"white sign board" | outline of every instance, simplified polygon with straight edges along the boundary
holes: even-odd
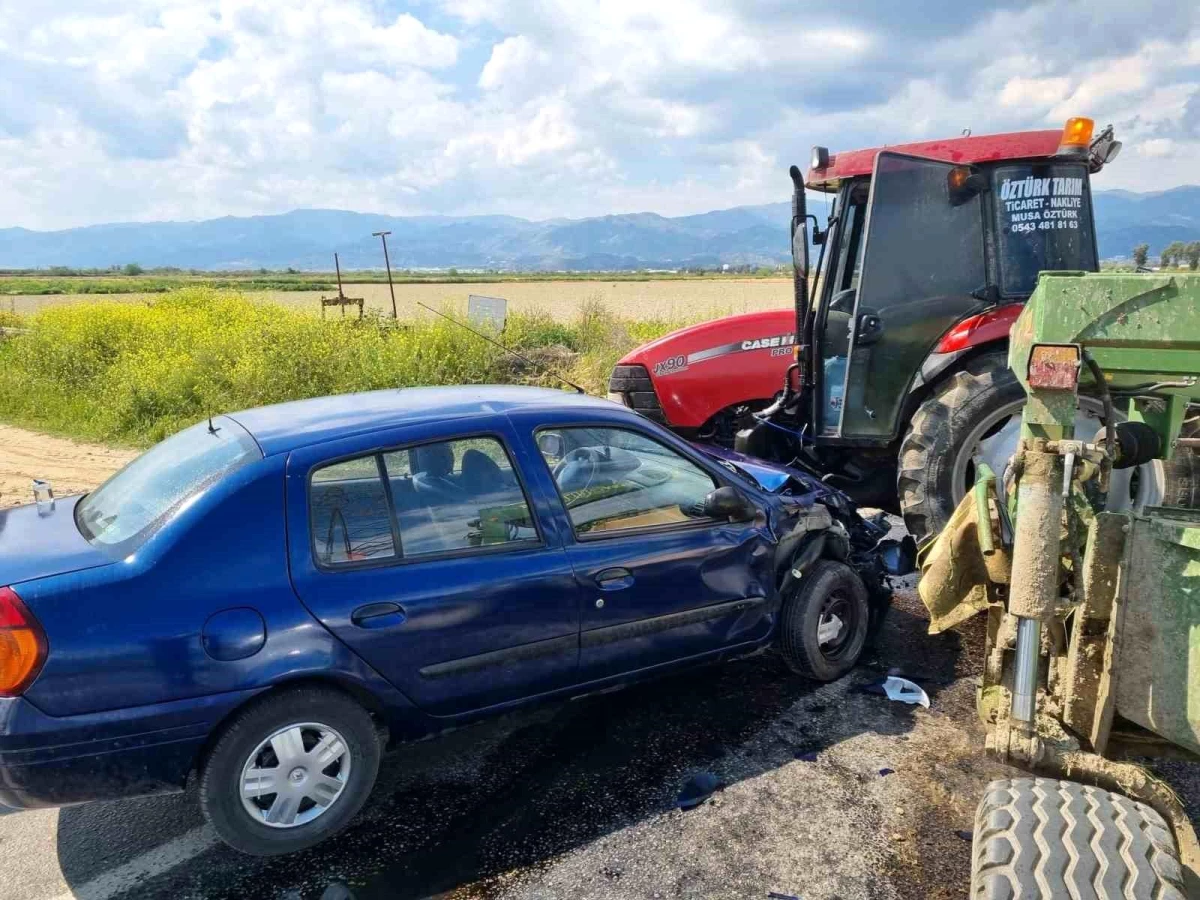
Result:
[[[499,333],[503,331],[506,321],[507,299],[475,295],[469,295],[467,312],[469,321],[477,327],[484,327]]]

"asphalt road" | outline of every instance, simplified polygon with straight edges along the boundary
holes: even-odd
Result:
[[[741,898],[913,898],[965,896],[970,844],[955,832],[968,829],[985,782],[1008,771],[984,758],[973,725],[971,676],[979,651],[979,629],[930,638],[911,595],[900,597],[876,650],[854,674],[834,685],[818,686],[794,677],[771,655],[695,670],[624,691],[540,708],[403,748],[387,756],[372,800],[353,826],[327,845],[284,859],[260,860],[239,856],[216,843],[188,794],[0,816],[0,895],[18,900],[140,898],[144,897],[315,900],[390,898]],[[934,701],[930,711],[904,706],[858,690],[894,665],[923,683]],[[724,785],[706,804],[687,812],[675,808],[678,791],[697,773],[713,773]],[[1176,774],[1181,790],[1195,798],[1195,767],[1185,765]]]

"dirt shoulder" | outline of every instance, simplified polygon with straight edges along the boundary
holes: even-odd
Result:
[[[136,455],[136,451],[117,449],[101,445],[87,444],[50,436],[10,426],[0,425],[0,508],[32,502],[31,479],[36,478],[49,479],[56,495],[61,496],[84,492],[94,488]]]

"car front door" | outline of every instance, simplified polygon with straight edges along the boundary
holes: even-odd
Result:
[[[491,416],[476,427],[463,420],[433,428],[417,427],[292,452],[288,465],[289,550],[294,587],[301,600],[321,622],[421,708],[435,715],[452,715],[517,700],[570,685],[577,677],[580,594],[558,531],[535,510],[547,504],[523,476],[513,453],[511,427],[501,417]]]
[[[773,541],[763,514],[743,523],[707,519],[701,508],[704,498],[719,485],[729,483],[720,470],[679,441],[626,424],[539,421],[529,417],[517,423],[521,438],[532,441],[535,451],[546,461],[537,476],[562,501],[558,511],[567,540],[566,550],[582,595],[580,679],[587,682],[763,641],[769,636],[773,618]]]

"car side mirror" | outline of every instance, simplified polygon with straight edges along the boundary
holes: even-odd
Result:
[[[540,432],[537,437],[537,445],[543,456],[555,461],[562,459],[565,454],[565,440],[562,434],[555,432]]]
[[[724,486],[716,489],[708,494],[705,498],[703,506],[705,515],[710,518],[741,522],[754,519],[758,512],[757,507],[746,497],[735,488],[728,486]]]

